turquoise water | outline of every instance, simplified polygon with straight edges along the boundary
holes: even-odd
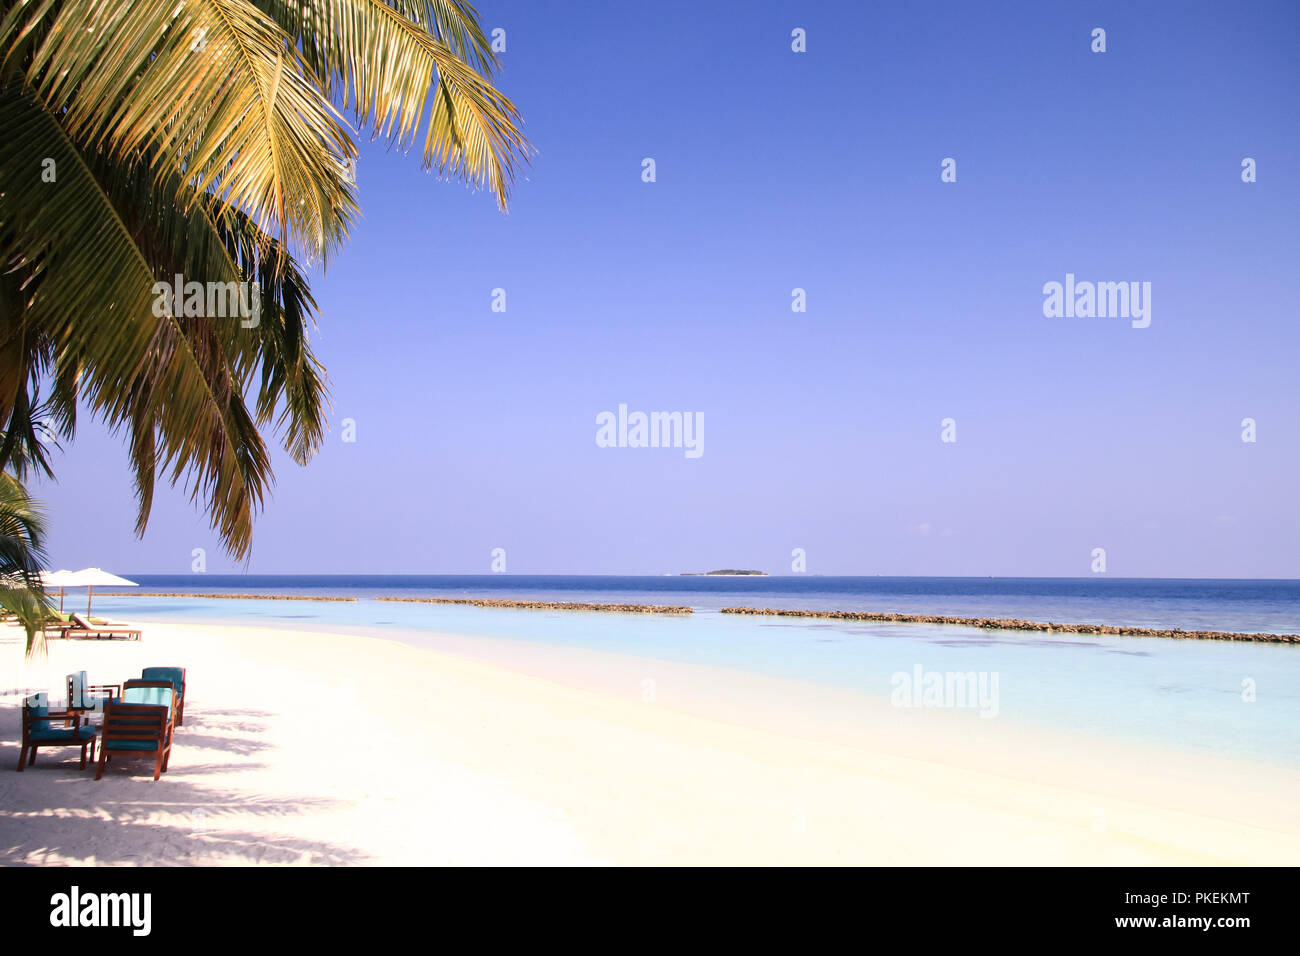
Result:
[[[790,592],[772,584],[783,580],[669,579],[657,587],[642,587],[643,579],[599,579],[597,586],[544,588],[532,578],[526,588],[501,588],[501,578],[489,579],[495,590],[467,578],[419,582],[401,591],[393,583],[297,580],[301,593],[357,594],[357,603],[331,603],[96,596],[96,613],[134,619],[213,620],[366,633],[433,647],[429,631],[511,639],[731,668],[819,684],[887,700],[897,672],[981,672],[998,675],[998,719],[1196,752],[1300,767],[1300,646],[1119,637],[1091,638],[940,626],[743,617],[716,613],[719,606],[851,607],[953,614],[980,613],[1072,621],[1264,631],[1261,620],[1288,634],[1300,630],[1300,607],[1294,582],[1168,582],[1090,589],[1091,582],[1030,582],[1023,586],[963,579],[831,579],[864,582],[865,588],[837,594],[823,585]],[[372,595],[444,592],[453,586],[472,596],[691,604],[699,609],[690,617],[535,611],[376,602]],[[187,577],[188,588],[214,592],[236,590],[230,582]],[[142,577],[144,587],[179,587]],[[266,590],[293,591],[283,580]],[[1243,699],[1247,685],[1254,687],[1254,702]],[[981,720],[973,708],[961,717]]]

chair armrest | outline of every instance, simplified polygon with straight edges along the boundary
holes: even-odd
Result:
[[[50,710],[48,714],[37,717],[32,719],[39,720],[60,720],[73,723],[74,728],[79,727],[82,717],[82,711],[66,710]]]
[[[86,689],[86,693],[107,692],[112,692],[110,696],[120,697],[122,692],[121,684],[111,684],[107,685],[89,685]]]

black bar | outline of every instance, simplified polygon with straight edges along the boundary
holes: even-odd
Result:
[[[691,925],[708,938],[818,938],[843,932],[867,946],[886,932],[920,933],[926,945],[969,945],[972,940],[1026,942],[1134,941],[1147,945],[1202,939],[1219,947],[1246,941],[1294,943],[1299,918],[1296,869],[1256,870],[1198,868],[1026,869],[994,868],[650,871],[632,874],[578,869],[558,872],[461,870],[454,873],[378,868],[85,869],[11,868],[0,871],[6,937],[48,944],[68,935],[140,945],[189,941],[193,945],[336,945],[355,932],[375,942],[416,932],[423,945],[451,944],[467,930],[480,940],[519,933],[539,944],[548,938],[573,940],[612,928],[625,937],[613,946],[629,945],[637,938],[684,941]],[[73,886],[80,905],[78,922],[95,911],[118,915],[118,926],[52,925],[70,921]],[[148,894],[148,934],[144,933],[144,897],[103,899],[99,894]]]

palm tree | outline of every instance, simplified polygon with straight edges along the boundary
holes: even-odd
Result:
[[[42,632],[50,610],[39,577],[44,560],[42,543],[45,532],[45,516],[17,479],[9,474],[0,473],[0,608],[15,615],[26,632],[26,653],[30,657],[39,646],[37,633]]]
[[[514,106],[491,84],[498,62],[470,5],[460,0],[34,0],[0,0],[0,368],[0,469],[19,459],[47,468],[38,421],[45,416],[55,439],[74,436],[78,403],[127,436],[138,500],[137,532],[144,533],[158,474],[189,489],[234,557],[248,555],[253,517],[273,479],[263,429],[274,429],[296,462],[306,463],[322,442],[328,403],[326,376],[307,339],[317,311],[301,265],[326,260],[346,239],[358,206],[349,171],[356,157],[354,126],[408,149],[420,140],[424,167],[490,190],[504,210],[516,169],[530,154]],[[261,307],[256,325],[226,317],[184,314],[159,298],[154,284],[178,276],[203,283],[258,283]]]
[[[43,591],[8,585],[0,585],[0,609],[14,616],[18,624],[23,627],[26,635],[26,647],[25,654],[29,659],[45,649],[44,638],[44,630],[51,616],[53,609]]]

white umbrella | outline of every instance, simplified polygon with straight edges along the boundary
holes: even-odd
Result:
[[[84,586],[88,588],[87,616],[90,612],[94,586],[138,586],[136,582],[131,581],[94,567],[74,572],[53,572],[49,577],[54,580],[54,585],[61,588],[70,587],[80,587]]]
[[[63,610],[64,589],[69,586],[77,586],[70,582],[75,573],[61,569],[57,571],[41,571],[40,576],[43,585],[47,588],[59,587],[60,593],[60,611]]]

